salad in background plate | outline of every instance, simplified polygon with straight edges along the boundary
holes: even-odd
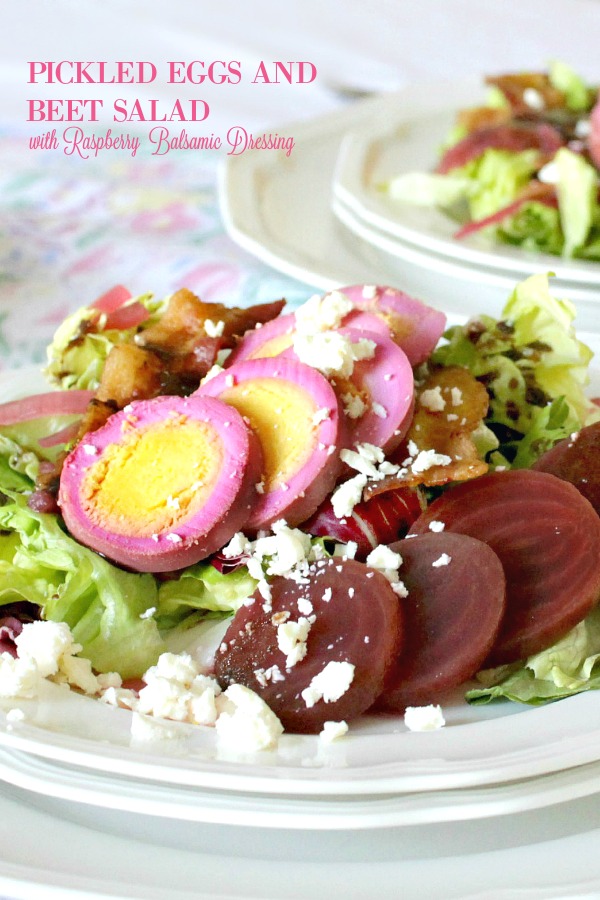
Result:
[[[592,353],[574,334],[574,306],[553,296],[547,276],[538,274],[517,285],[499,322],[486,315],[446,330],[445,316],[394,288],[358,285],[314,297],[290,314],[281,301],[244,310],[206,303],[184,289],[160,302],[116,288],[66,319],[49,348],[46,374],[57,390],[0,405],[0,698],[34,697],[45,678],[132,710],[139,730],[150,716],[213,726],[223,738],[266,749],[283,731],[317,733],[334,740],[364,711],[404,714],[408,728],[440,728],[444,697],[463,684],[472,703],[503,697],[535,704],[598,687],[600,553],[598,449],[600,409],[585,396]]]
[[[488,93],[484,105],[461,110],[441,150],[436,171],[401,173],[381,187],[391,199],[442,209],[459,223],[455,236],[458,240],[481,230],[497,242],[570,258],[600,260],[600,215],[598,175],[600,167],[600,109],[597,87],[588,85],[570,66],[555,60],[546,72],[527,72],[487,77]]]

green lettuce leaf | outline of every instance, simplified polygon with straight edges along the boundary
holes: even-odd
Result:
[[[548,75],[551,85],[564,94],[567,108],[575,112],[588,110],[590,106],[590,93],[584,80],[567,64],[559,60],[555,60],[550,63]]]
[[[471,180],[471,188],[468,195],[470,218],[476,220],[485,218],[510,204],[530,181],[539,166],[539,153],[535,150],[526,150],[518,153],[490,148],[468,163],[454,174],[463,174]]]
[[[245,600],[254,593],[257,583],[249,574],[245,565],[228,573],[220,573],[211,563],[201,562],[185,570],[178,579],[164,582],[159,586],[156,616],[161,628],[172,627],[193,611],[200,610],[203,615],[209,612],[223,614],[231,614],[237,610]]]
[[[504,243],[520,246],[525,250],[560,255],[564,247],[564,239],[561,224],[560,215],[558,209],[536,201],[524,202],[517,212],[497,224],[497,236]]]
[[[580,427],[600,418],[600,412],[585,395],[592,351],[576,337],[573,325],[576,310],[568,301],[555,298],[550,291],[548,275],[534,275],[518,284],[506,304],[500,322],[489,316],[482,316],[464,326],[452,327],[445,335],[447,342],[432,355],[434,364],[464,366],[488,388],[491,404],[484,424],[497,436],[499,444],[489,459],[496,464],[528,467],[545,450]]]
[[[92,326],[91,322],[95,315],[95,311],[89,307],[82,307],[64,320],[57,330],[47,352],[48,362],[44,373],[49,381],[65,389],[74,388],[96,390],[104,367],[105,360],[113,346],[130,340],[139,328],[119,330],[102,328],[102,321]],[[151,293],[133,298],[144,305],[150,313],[150,318],[140,327],[145,328],[157,321],[163,313],[169,298],[156,301]]]
[[[57,516],[35,512],[27,507],[25,496],[13,493],[4,485],[4,505],[0,506],[0,605],[25,600],[38,605],[45,619],[66,622],[71,628],[75,641],[83,646],[82,655],[90,659],[95,669],[101,672],[117,671],[125,678],[140,676],[155,661],[164,647],[155,619],[143,615],[157,604],[157,586],[153,576],[128,573],[114,566],[94,552],[82,546],[64,532]]]
[[[484,686],[470,689],[465,698],[472,704],[482,704],[501,698],[532,705],[539,705],[549,701],[565,698],[586,691],[600,689],[600,609],[596,608],[564,637],[548,649],[529,658],[521,665],[480,673],[480,680],[487,682]]]
[[[566,148],[561,148],[554,157],[554,164],[557,170],[557,191],[561,224],[564,240],[564,256],[574,256],[585,245],[594,223],[597,210],[598,177],[595,168],[587,162],[581,154],[574,153]]]

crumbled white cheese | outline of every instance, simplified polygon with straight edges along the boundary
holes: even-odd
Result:
[[[546,184],[557,185],[559,182],[559,173],[557,164],[552,160],[539,169],[537,176],[539,181]]]
[[[277,642],[279,650],[286,656],[286,668],[290,668],[294,666],[306,656],[307,648],[306,641],[311,627],[315,620],[315,616],[306,617],[302,616],[296,621],[287,621],[278,625],[277,631]]]
[[[26,624],[15,640],[18,653],[21,658],[29,658],[34,662],[41,678],[54,675],[58,672],[61,658],[64,654],[71,654],[74,649],[73,637],[68,624],[41,620]],[[77,652],[81,647],[77,645]]]
[[[455,386],[451,388],[451,400],[453,406],[458,406],[462,403],[463,397],[461,389]]]
[[[33,659],[29,658],[14,658],[9,652],[5,652],[0,655],[0,698],[34,698],[38,695],[41,679],[40,673]]]
[[[133,712],[130,727],[130,735],[132,745],[158,743],[166,741],[177,741],[181,739],[182,735],[172,726],[137,712]]]
[[[445,527],[445,523],[441,521],[437,520],[432,520],[429,524],[429,530],[435,533],[439,533],[443,531]]]
[[[283,726],[275,714],[257,694],[242,685],[235,684],[228,687],[224,693],[220,695],[217,702],[218,716],[215,726],[219,740],[239,751],[246,752],[274,749],[283,730]]]
[[[446,405],[446,402],[443,397],[441,392],[441,388],[438,384],[436,387],[422,391],[419,397],[419,402],[421,406],[433,412],[443,411]]]
[[[307,707],[311,708],[318,702],[322,700],[326,703],[338,701],[346,692],[354,679],[355,665],[345,661],[329,661],[321,672],[313,677],[308,687],[303,690],[301,695]]]
[[[451,561],[451,557],[446,553],[442,553],[439,558],[432,562],[432,567],[441,567],[449,565]]]
[[[422,473],[433,467],[438,465],[442,466],[452,464],[452,458],[444,454],[438,453],[433,450],[423,450],[418,453],[411,466],[413,473],[418,474]]]
[[[365,412],[367,407],[359,394],[355,394],[351,392],[348,392],[341,395],[341,399],[343,403],[346,416],[351,419],[359,419]]]
[[[319,332],[339,328],[344,318],[353,310],[353,303],[339,291],[332,291],[322,296],[314,295],[295,311],[295,317],[296,332],[306,334],[313,334]]]
[[[312,422],[315,426],[327,420],[331,417],[331,410],[326,407],[323,407],[318,409],[315,413],[312,418]]]
[[[355,506],[361,502],[363,491],[367,483],[367,476],[363,474],[359,474],[337,486],[331,497],[331,502],[334,514],[339,519],[346,517],[351,515]]]
[[[348,723],[342,720],[338,722],[334,721],[328,721],[324,722],[322,730],[319,735],[320,740],[325,744],[329,744],[347,734],[348,730]]]
[[[216,363],[209,369],[209,370],[204,377],[201,382],[202,384],[221,374],[224,370],[224,367]]]
[[[204,329],[208,337],[212,337],[213,338],[222,336],[224,331],[225,323],[221,320],[215,322],[209,318],[204,321]]]
[[[388,417],[388,413],[385,407],[381,404],[377,402],[373,401],[371,405],[371,409],[376,416],[382,419],[386,419]]]
[[[335,375],[347,378],[351,376],[354,369],[355,362],[373,357],[376,349],[376,343],[368,338],[360,338],[356,341],[352,341],[350,337],[337,331],[326,331],[315,333],[296,333],[294,337],[293,348],[296,355],[300,361],[318,370],[327,377]]]
[[[528,86],[523,92],[523,100],[527,106],[535,110],[540,111],[544,109],[546,104],[543,96],[537,89]]]
[[[407,707],[404,714],[404,722],[407,728],[411,731],[423,732],[428,731],[437,730],[445,725],[445,721],[440,705],[427,705],[429,706]]]

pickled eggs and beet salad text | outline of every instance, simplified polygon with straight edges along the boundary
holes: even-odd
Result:
[[[237,707],[265,735],[261,748],[282,732],[343,734],[349,722],[364,714],[435,710],[461,685],[472,704],[500,697],[536,704],[600,686],[595,660],[600,652],[600,408],[585,395],[591,352],[575,335],[570,301],[554,298],[547,275],[535,275],[516,286],[499,321],[485,315],[449,329],[444,315],[395,288],[357,284],[314,297],[291,313],[281,301],[238,309],[203,301],[185,288],[160,301],[117,287],[64,321],[49,348],[46,375],[58,389],[0,405],[0,641],[0,697],[33,696],[42,677],[136,711],[225,729]]]
[[[454,125],[445,139],[434,172],[403,172],[380,187],[391,200],[438,208],[457,222],[456,238],[461,240],[478,233],[498,243],[520,246],[525,250],[591,260],[600,260],[600,101],[597,86],[589,86],[571,67],[561,61],[553,61],[545,72],[526,72],[492,75],[486,78],[487,97],[482,105],[458,110]]]

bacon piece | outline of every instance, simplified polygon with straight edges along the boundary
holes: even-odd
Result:
[[[446,174],[456,168],[462,167],[472,160],[482,155],[485,150],[492,149],[520,152],[530,149],[539,150],[542,157],[541,165],[546,157],[552,157],[560,147],[564,145],[564,139],[556,128],[546,123],[505,124],[479,130],[471,133],[448,149],[439,163],[436,171],[441,174]]]
[[[530,73],[513,73],[497,76],[488,76],[485,80],[486,84],[497,87],[508,101],[513,115],[521,115],[537,111],[536,107],[527,102],[527,93],[534,90],[539,100],[540,110],[560,109],[565,107],[565,94],[553,86],[547,73],[539,72]]]
[[[368,485],[362,497],[366,500],[386,491],[404,486],[442,485],[452,481],[466,481],[484,474],[488,469],[487,463],[480,459],[471,435],[485,417],[489,403],[487,391],[467,370],[460,367],[448,367],[435,370],[418,389],[417,408],[405,441],[393,459],[400,467],[400,472]],[[413,471],[408,459],[414,460],[420,451],[431,451],[450,458],[450,463],[433,465],[423,471]],[[414,446],[418,452],[409,455]]]

